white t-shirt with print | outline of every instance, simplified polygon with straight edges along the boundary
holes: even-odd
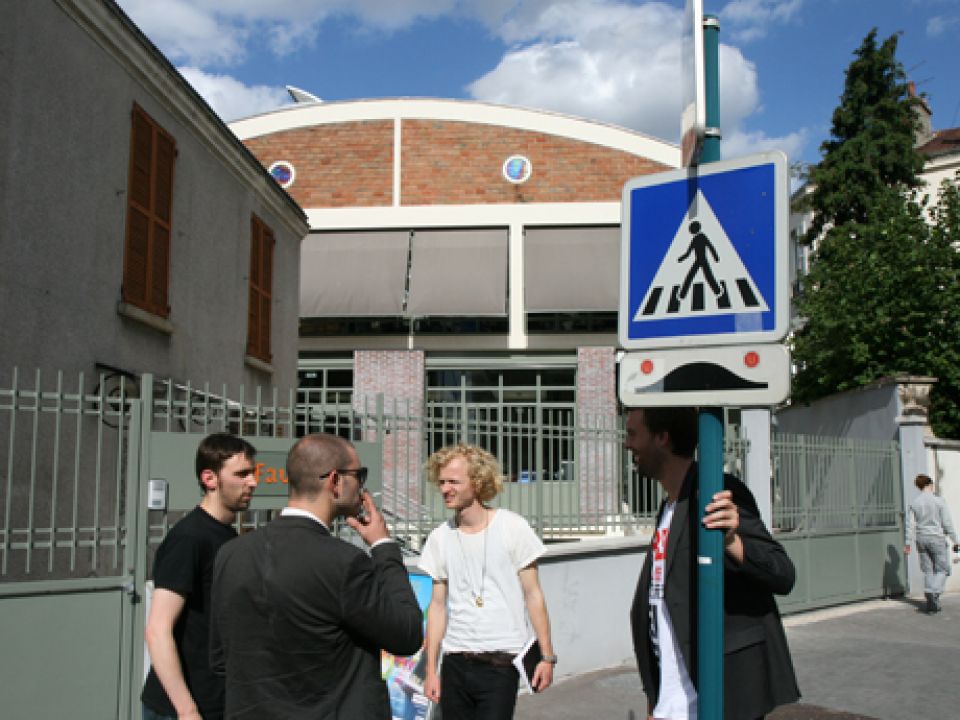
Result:
[[[652,716],[658,720],[696,720],[698,709],[697,694],[685,666],[664,601],[666,557],[670,527],[675,509],[675,502],[669,502],[665,507],[653,541],[653,558],[649,596],[651,611],[656,619],[656,632],[651,638],[655,645],[655,652],[659,658],[660,674],[660,689],[657,703]]]
[[[433,530],[425,543],[418,566],[435,580],[447,582],[447,626],[442,645],[443,652],[469,651],[474,652],[497,651],[518,652],[531,636],[518,572],[544,555],[545,547],[524,518],[508,510],[497,508],[485,530],[475,533],[460,532],[452,519]],[[482,588],[483,607],[476,606],[475,598]]]

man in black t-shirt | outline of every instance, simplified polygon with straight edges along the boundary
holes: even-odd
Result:
[[[153,577],[155,586],[145,635],[152,665],[141,695],[144,720],[221,720],[224,708],[224,681],[211,672],[209,658],[210,593],[214,559],[220,546],[237,535],[232,526],[237,513],[248,508],[256,485],[254,459],[256,450],[245,440],[226,433],[216,433],[205,438],[197,450],[196,471],[203,497],[199,505],[175,524],[160,546],[155,557]]]

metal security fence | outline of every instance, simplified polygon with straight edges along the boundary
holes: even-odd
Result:
[[[61,372],[46,378],[36,372],[27,383],[16,371],[0,393],[0,580],[109,577],[125,572],[137,558],[124,559],[124,549],[132,536],[127,520],[142,512],[147,569],[154,550],[174,523],[201,498],[192,470],[192,454],[199,439],[214,431],[228,431],[248,437],[263,453],[263,473],[253,509],[237,518],[240,531],[262,526],[285,501],[284,455],[296,438],[317,431],[331,432],[358,442],[372,471],[370,489],[377,494],[394,531],[415,551],[432,528],[449,516],[437,492],[426,480],[425,463],[430,454],[444,445],[461,441],[479,444],[494,453],[502,463],[506,488],[496,502],[524,515],[545,538],[649,532],[662,496],[657,482],[637,475],[623,446],[623,419],[614,416],[588,417],[542,393],[536,403],[511,403],[507,395],[482,405],[464,393],[454,401],[434,401],[420,406],[346,395],[349,402],[331,402],[331,395],[310,388],[284,394],[184,383],[144,376],[139,384],[110,382],[110,376],[65,378]],[[171,483],[164,509],[146,511],[143,497],[154,474]],[[742,466],[747,444],[735,437],[727,440],[727,465],[734,470]],[[131,429],[134,403],[143,417],[137,429]],[[164,455],[177,455],[165,465]],[[177,471],[167,470],[175,458]]]
[[[905,565],[903,561],[902,496],[899,443],[799,435],[774,436],[772,447],[774,466],[773,491],[773,523],[779,539],[794,562],[797,572],[797,582],[791,594],[778,602],[783,612],[794,612],[864,599],[902,594],[905,589]]]
[[[435,488],[426,481],[425,464],[431,452],[460,441],[478,444],[494,453],[501,462],[506,481],[504,491],[494,503],[523,514],[543,537],[619,533],[639,523],[626,496],[636,484],[626,479],[632,472],[622,450],[623,428],[619,417],[578,417],[574,409],[540,404],[437,402],[423,406],[352,395],[349,403],[331,401],[330,395],[309,387],[283,397],[178,383],[146,380],[152,384],[143,408],[150,417],[150,431],[167,437],[181,435],[200,437],[214,431],[234,432],[248,437],[258,449],[290,446],[299,437],[315,432],[330,432],[357,442],[363,461],[372,468],[368,487],[378,498],[393,531],[415,552],[431,530],[449,516]],[[149,543],[155,546],[186,507],[181,501],[175,509],[149,514]],[[269,519],[278,502],[263,503],[263,492],[279,489],[260,483],[254,504],[265,509],[244,514],[239,521],[241,529],[253,528]],[[282,467],[283,457],[273,457],[274,467]],[[271,499],[286,497],[281,488]]]
[[[831,531],[869,529],[900,526],[900,446],[896,442],[798,435],[774,436],[772,446],[774,461],[774,525],[780,532],[806,534]]]
[[[506,485],[493,504],[521,513],[542,537],[551,538],[650,532],[662,495],[657,482],[638,476],[624,447],[623,419],[616,416],[585,416],[561,402],[512,403],[502,396],[495,402],[481,403],[465,393],[452,400],[417,404],[351,395],[348,402],[331,402],[331,395],[309,387],[283,397],[237,392],[158,381],[153,383],[150,405],[153,432],[204,434],[219,430],[245,434],[259,448],[268,440],[281,441],[286,449],[296,438],[315,432],[331,432],[358,443],[372,474],[367,486],[377,496],[394,533],[415,553],[432,529],[449,517],[438,492],[426,479],[425,464],[432,451],[457,442],[475,443],[491,451],[501,463]],[[735,436],[727,439],[726,468],[736,473],[742,467],[749,443]],[[151,512],[150,544],[159,543],[176,514]],[[239,521],[241,528],[252,528],[271,518],[270,510],[245,514]],[[254,503],[263,506],[261,495],[266,488],[261,484]]]
[[[0,583],[11,581],[37,581],[114,576],[124,571],[127,451],[131,408],[124,384],[108,392],[108,375],[66,377],[62,372],[45,375],[38,371],[24,375],[15,368],[0,391]]]
[[[307,405],[303,408],[329,427],[337,413],[352,417],[351,424],[361,429],[360,437],[380,443],[383,450],[382,481],[383,503],[396,533],[407,540],[415,550],[435,526],[449,516],[436,489],[426,479],[425,464],[431,453],[447,445],[459,442],[475,443],[491,451],[500,460],[505,480],[504,491],[493,503],[523,514],[539,534],[547,538],[623,531],[621,491],[625,469],[621,451],[623,434],[619,418],[579,418],[573,409],[538,405],[431,403],[424,414],[407,404],[388,403],[376,398],[356,402],[365,412]]]

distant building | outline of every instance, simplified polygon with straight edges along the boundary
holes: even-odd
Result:
[[[919,123],[916,138],[916,149],[925,159],[925,165],[920,177],[929,192],[929,206],[938,202],[941,184],[946,180],[957,182],[957,173],[960,169],[960,128],[953,128],[936,131],[932,130],[932,112],[926,100],[922,96],[916,110]],[[912,81],[909,85],[910,94],[916,96],[916,91]]]
[[[929,140],[918,147],[918,151],[925,156],[926,162],[922,177],[929,189],[931,196],[931,202],[936,202],[942,181],[948,180],[955,183],[957,179],[957,174],[960,169],[960,128],[951,128],[934,132]]]
[[[63,371],[71,388],[82,371],[89,392],[104,372],[112,383],[132,383],[145,371],[177,382],[295,388],[300,242],[308,230],[304,214],[167,60],[111,0],[60,0],[55,1],[0,3],[0,240],[4,260],[0,265],[0,381],[9,383],[14,366],[31,382],[35,370]]]
[[[312,231],[303,243],[300,294],[300,378],[310,400],[371,409],[378,396],[391,406],[450,428],[451,433],[412,438],[384,451],[384,472],[408,478],[410,498],[420,500],[419,478],[425,450],[458,438],[460,423],[469,423],[475,438],[500,456],[507,476],[520,483],[546,479],[579,479],[580,511],[620,512],[613,495],[598,496],[597,477],[616,477],[617,453],[596,446],[554,438],[522,440],[538,427],[572,428],[579,423],[600,420],[612,427],[617,418],[617,313],[619,300],[621,195],[624,183],[632,177],[676,168],[680,163],[680,147],[622,128],[554,113],[468,101],[396,99],[328,103],[309,101],[230,124],[231,128],[306,211]]]
[[[546,112],[467,101],[399,99],[303,104],[232,123],[231,128],[306,210],[312,231],[303,245],[300,299],[300,382],[331,398],[384,396],[419,404],[450,401],[485,405],[508,400],[532,407],[542,402],[590,413],[615,413],[616,320],[619,290],[620,199],[624,182],[634,176],[675,168],[680,162],[680,148],[622,128]],[[481,388],[467,399],[462,387]]]

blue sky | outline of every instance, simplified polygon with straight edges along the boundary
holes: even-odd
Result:
[[[683,25],[683,0],[652,2],[637,0],[118,0],[122,7],[227,121],[289,104],[284,85],[300,87],[328,101],[383,97],[465,98],[551,110],[621,125],[675,143],[679,138],[680,35]],[[774,148],[785,150],[792,161],[816,162],[843,85],[844,71],[867,32],[876,25],[881,39],[901,31],[898,57],[932,107],[934,129],[960,126],[957,35],[960,30],[960,0],[704,0],[705,12],[719,16],[721,24],[721,97],[722,153],[730,158]]]

